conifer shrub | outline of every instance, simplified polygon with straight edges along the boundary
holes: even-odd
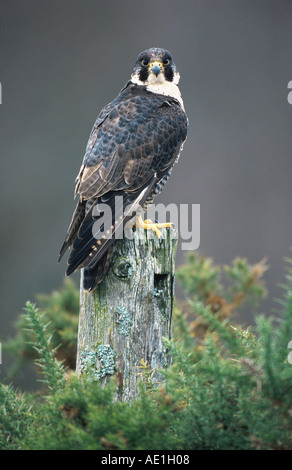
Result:
[[[292,366],[290,362],[288,345],[292,338],[292,260],[287,260],[287,274],[276,317],[255,316],[255,325],[247,328],[236,324],[232,319],[234,313],[243,303],[259,301],[266,294],[262,276],[266,268],[264,261],[252,266],[246,260],[238,259],[227,267],[214,266],[213,261],[193,253],[185,265],[177,271],[177,276],[186,294],[186,301],[182,306],[176,302],[174,339],[165,341],[173,359],[172,365],[161,371],[165,379],[160,383],[152,383],[153,372],[143,360],[139,366],[141,380],[139,397],[131,402],[120,402],[115,399],[115,378],[104,388],[90,371],[77,378],[64,353],[58,357],[58,341],[63,337],[70,338],[73,347],[76,340],[76,324],[72,321],[72,332],[68,331],[70,319],[60,327],[49,312],[53,303],[58,312],[67,313],[63,297],[68,295],[66,288],[46,298],[46,304],[40,307],[28,302],[21,320],[21,329],[17,337],[24,351],[24,341],[27,341],[38,370],[42,388],[35,394],[16,390],[12,385],[0,384],[0,449],[59,449],[74,450],[93,449],[120,450],[265,449],[292,449],[291,437],[292,421]],[[77,289],[70,286],[70,300],[78,296]]]

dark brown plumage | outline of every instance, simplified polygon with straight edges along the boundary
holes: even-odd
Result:
[[[116,220],[115,196],[123,197],[123,210],[130,206],[133,210],[150,202],[161,190],[179,156],[183,143],[186,139],[188,122],[176,84],[172,83],[179,76],[169,53],[162,49],[149,49],[139,56],[131,79],[121,91],[115,100],[103,108],[95,123],[89,138],[84,158],[76,182],[75,194],[79,196],[79,201],[75,210],[63,245],[60,252],[59,261],[67,248],[71,247],[66,275],[69,275],[84,266],[84,289],[91,291],[101,281],[110,263],[111,247],[117,233],[122,233],[125,224],[130,217],[125,214],[121,219]],[[112,210],[110,224],[113,228],[112,238],[101,238],[102,226],[99,233],[94,233],[95,222],[105,214],[96,212],[96,204],[107,204]],[[145,75],[146,69],[148,74],[145,80],[141,80]],[[171,58],[166,65],[166,56]]]

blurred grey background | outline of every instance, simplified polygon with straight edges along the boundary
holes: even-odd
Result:
[[[34,300],[35,293],[48,292],[59,287],[63,281],[66,262],[57,265],[57,256],[75,205],[73,198],[74,181],[78,172],[91,128],[100,109],[114,98],[129,77],[138,53],[153,46],[166,48],[172,53],[181,75],[180,87],[190,122],[189,135],[179,162],[159,201],[167,203],[193,203],[201,205],[201,253],[213,258],[216,263],[229,263],[236,256],[247,257],[250,262],[256,262],[267,256],[270,268],[265,277],[270,296],[261,309],[269,315],[277,306],[273,299],[282,293],[277,284],[284,280],[284,257],[289,256],[292,243],[291,188],[292,170],[292,107],[287,100],[287,84],[292,78],[291,46],[292,42],[292,2],[267,0],[143,0],[104,1],[96,0],[1,0],[0,79],[2,86],[2,102],[0,106],[1,202],[1,296],[0,337],[4,339],[13,334],[12,324],[27,300]],[[178,250],[177,265],[183,264],[185,254]],[[248,311],[243,321],[252,323],[252,311]]]

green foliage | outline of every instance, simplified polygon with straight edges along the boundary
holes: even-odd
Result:
[[[181,267],[177,271],[177,277],[181,282],[187,295],[191,297],[195,295],[201,300],[205,301],[213,297],[217,297],[222,296],[225,301],[235,302],[238,307],[245,298],[250,302],[259,300],[267,294],[261,278],[267,267],[264,260],[254,265],[249,265],[246,259],[240,258],[235,258],[230,266],[226,265],[222,267],[215,266],[212,259],[201,256],[197,253],[191,253],[187,259],[187,264]]]
[[[211,315],[209,307],[197,304],[196,309],[207,320],[211,320],[210,325],[212,332],[208,331],[203,347],[195,348],[191,355],[183,347],[173,344],[174,366],[166,372],[168,391],[176,391],[176,401],[185,402],[183,425],[179,429],[186,449],[281,449],[292,448],[291,436],[292,416],[292,366],[287,361],[287,343],[278,350],[275,331],[271,327],[271,322],[259,316],[256,332],[259,336],[232,326],[227,322],[222,323]],[[286,358],[283,362],[282,349],[286,349]]]
[[[59,360],[63,360],[66,365],[71,369],[75,368],[79,307],[79,291],[71,280],[66,279],[62,288],[58,291],[54,291],[48,295],[41,294],[36,296],[36,298],[40,311],[44,312],[47,320],[53,327],[51,343],[54,348],[58,348],[56,355]],[[15,337],[5,342],[2,342],[3,350],[13,356],[14,364],[10,371],[10,378],[14,376],[23,365],[27,361],[35,359],[37,355],[35,350],[32,345],[32,333],[26,329],[26,316],[22,314],[19,317],[15,325],[17,333]]]
[[[16,450],[22,448],[21,442],[28,428],[34,425],[34,421],[32,418],[31,411],[32,407],[28,400],[27,396],[21,394],[10,385],[0,384],[0,450]]]
[[[104,388],[88,374],[79,380],[75,375],[71,375],[64,389],[53,396],[44,404],[39,409],[38,423],[41,423],[41,428],[32,428],[22,441],[23,449],[46,449],[53,450],[57,449],[78,450],[119,449],[123,450],[132,449],[170,449],[177,444],[174,434],[169,434],[169,422],[172,412],[167,403],[161,403],[160,407],[156,407],[142,388],[138,399],[132,403],[118,402],[114,400],[115,383],[113,382]]]
[[[29,340],[39,356],[36,360],[49,389],[45,397],[31,397],[16,391],[10,386],[0,385],[0,449],[63,449],[70,450],[93,449],[122,450],[145,449],[182,450],[199,449],[292,449],[291,435],[292,423],[292,365],[288,361],[288,342],[292,340],[292,264],[288,262],[287,284],[283,285],[284,292],[276,318],[266,318],[262,315],[256,317],[256,326],[247,328],[231,324],[230,313],[246,299],[259,299],[265,291],[260,279],[265,265],[248,266],[245,261],[239,260],[223,270],[230,281],[227,291],[219,281],[222,270],[214,267],[210,261],[192,257],[189,264],[182,269],[180,277],[189,297],[187,317],[177,305],[175,311],[175,339],[165,342],[173,357],[173,365],[167,369],[160,371],[165,380],[161,383],[152,383],[153,372],[143,360],[140,364],[141,383],[139,397],[132,402],[120,402],[115,399],[116,385],[115,378],[104,388],[90,371],[79,378],[73,372],[66,374],[62,364],[57,360],[55,347],[50,341],[53,336],[45,314],[37,310],[33,304],[27,303],[25,318],[25,328],[29,327]],[[194,328],[194,323],[204,325],[203,335],[197,336],[198,330]],[[215,308],[214,297],[220,297],[219,307]],[[195,289],[191,286],[190,278],[194,280]],[[199,266],[205,266],[201,273]]]
[[[226,265],[222,267],[215,266],[211,258],[205,258],[197,253],[191,253],[187,259],[187,263],[177,270],[177,276],[183,287],[186,294],[190,299],[194,298],[201,301],[210,307],[212,313],[218,314],[218,320],[223,320],[232,316],[246,302],[254,306],[266,295],[266,290],[262,278],[263,274],[267,269],[265,259],[253,265],[249,265],[246,259],[236,258],[229,267]],[[192,321],[192,336],[203,338],[208,327],[208,320],[207,323],[194,317],[194,309],[185,308],[185,315],[190,314],[190,321]]]
[[[176,276],[181,282],[187,295],[191,296],[195,295],[202,299],[206,299],[211,292],[216,292],[221,295],[222,287],[219,281],[220,267],[214,266],[212,258],[205,258],[194,252],[188,255],[187,263],[176,271]]]
[[[56,349],[51,349],[51,344],[52,336],[48,330],[50,323],[46,323],[45,313],[40,313],[34,304],[27,302],[25,309],[26,313],[25,318],[27,325],[26,331],[30,332],[33,338],[30,343],[37,353],[38,356],[35,363],[39,368],[43,377],[42,382],[47,384],[51,392],[55,392],[64,385],[64,374],[65,370],[61,362],[55,358]]]

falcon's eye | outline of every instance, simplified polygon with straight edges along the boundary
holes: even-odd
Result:
[[[141,59],[141,63],[143,66],[147,66],[149,64],[149,60],[144,58],[145,59]]]
[[[170,58],[166,58],[163,60],[163,64],[165,65],[169,65],[171,60]]]

